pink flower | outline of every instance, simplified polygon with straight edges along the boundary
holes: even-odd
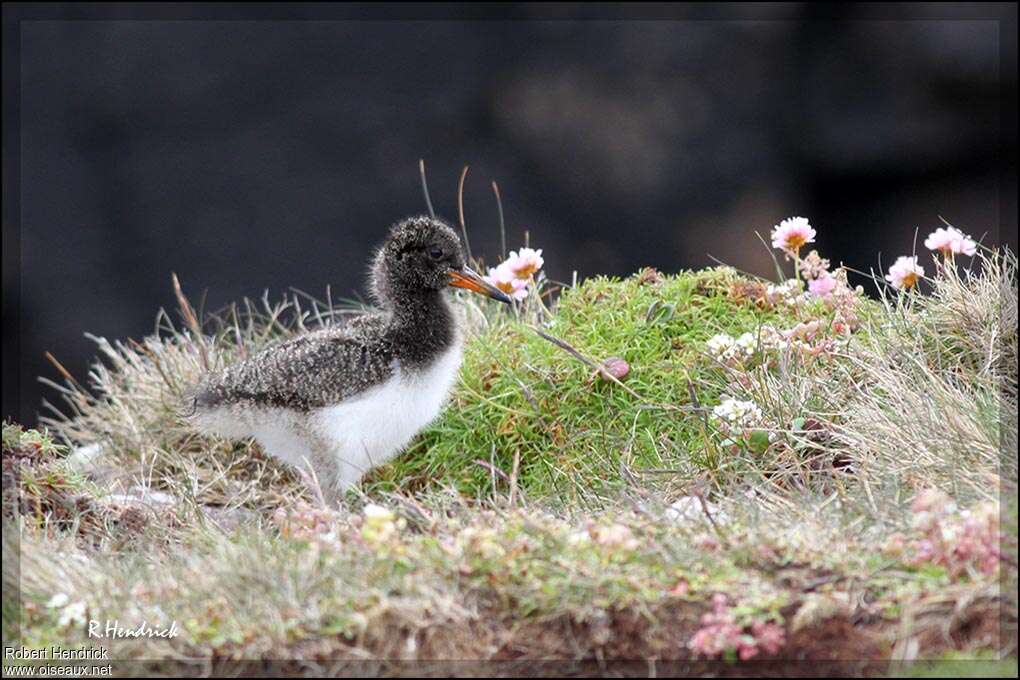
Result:
[[[927,512],[952,512],[956,510],[956,506],[949,495],[935,487],[926,487],[919,491],[915,496],[911,504],[911,510],[916,513]]]
[[[938,489],[931,488],[920,491],[912,502],[914,538],[909,541],[901,540],[900,553],[905,554],[907,563],[916,565],[928,563],[943,566],[953,580],[974,571],[993,576],[998,570],[1001,557],[1000,545],[999,510],[997,503],[982,503],[968,510],[961,511],[949,496]]]
[[[778,653],[785,644],[785,630],[780,626],[774,623],[755,623],[752,627],[752,634],[758,647],[766,653],[770,655],[774,655]]]
[[[815,229],[811,227],[806,217],[793,217],[782,220],[779,225],[775,226],[771,236],[773,247],[782,250],[791,255],[796,255],[805,244],[813,243],[816,235]]]
[[[518,251],[510,251],[508,258],[494,268],[490,268],[487,275],[483,277],[487,282],[495,286],[515,300],[524,300],[528,295],[528,283],[541,268],[544,264],[541,249],[522,248]]]
[[[743,627],[737,624],[735,614],[729,606],[727,596],[717,593],[712,599],[712,611],[703,615],[701,628],[694,634],[688,644],[689,649],[703,657],[718,657],[729,651],[735,652],[740,659],[745,661],[754,658],[761,652],[771,655],[777,654],[785,644],[785,630],[780,626],[773,623],[756,622],[752,624],[750,634],[746,633]]]
[[[914,287],[917,283],[924,275],[924,268],[918,264],[917,256],[900,256],[893,265],[889,268],[889,273],[884,277],[893,287],[899,290],[909,290]]]
[[[833,291],[837,284],[836,278],[827,272],[825,272],[816,278],[809,281],[808,286],[810,292],[817,297],[823,297]]]
[[[738,645],[738,656],[741,661],[747,661],[752,659],[758,655],[759,651],[755,645],[746,643],[742,643]]]
[[[938,228],[927,237],[924,244],[929,250],[941,252],[947,258],[957,254],[963,254],[972,257],[976,252],[977,245],[975,241],[955,227],[950,226],[946,228]]]
[[[541,269],[544,264],[544,260],[542,256],[542,249],[521,248],[519,251],[511,251],[506,259],[500,266],[505,267],[519,279],[527,279],[531,277]]]
[[[812,250],[802,259],[801,266],[801,272],[804,277],[809,280],[819,278],[829,273],[829,269],[830,263],[828,259],[823,258],[819,255],[817,250]]]
[[[484,280],[502,291],[515,300],[524,300],[528,295],[528,280],[517,277],[506,265],[506,261],[497,267],[489,269],[488,274],[483,277]]]
[[[746,642],[741,628],[735,622],[734,616],[727,608],[725,596],[717,595],[713,599],[713,611],[702,616],[702,626],[692,637],[688,644],[689,648],[697,654],[707,657],[719,657],[728,650],[737,650]]]

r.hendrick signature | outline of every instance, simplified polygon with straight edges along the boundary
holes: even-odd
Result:
[[[179,629],[176,621],[172,621],[169,627],[152,626],[148,622],[143,620],[139,626],[132,628],[121,626],[118,619],[107,620],[103,628],[103,622],[95,620],[88,620],[88,634],[90,638],[111,638],[115,639],[130,638],[176,638],[179,634]]]

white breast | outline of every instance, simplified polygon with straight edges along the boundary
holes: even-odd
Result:
[[[340,487],[345,488],[354,484],[369,470],[390,460],[406,446],[416,434],[438,415],[458,374],[462,356],[461,343],[456,343],[427,368],[420,370],[404,369],[397,363],[389,380],[337,405],[312,411],[312,423],[324,439],[332,443],[340,466]]]

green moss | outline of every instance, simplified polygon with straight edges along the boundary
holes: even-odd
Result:
[[[16,423],[4,422],[2,426],[2,448],[4,452],[14,452],[24,454],[33,454],[42,459],[51,458],[61,453],[65,448],[54,442],[47,432],[30,429],[26,430]]]
[[[444,415],[400,459],[376,472],[368,481],[371,491],[451,486],[472,497],[490,494],[494,480],[506,486],[488,465],[510,474],[519,455],[518,487],[530,496],[582,502],[593,501],[622,481],[621,467],[637,470],[688,467],[714,468],[716,463],[704,443],[702,418],[675,408],[690,405],[692,385],[698,385],[697,400],[707,404],[716,404],[719,390],[702,386],[705,371],[716,370],[703,355],[705,341],[720,331],[733,335],[756,330],[765,322],[783,326],[797,322],[791,311],[761,307],[740,290],[753,283],[727,267],[667,276],[649,284],[638,275],[623,280],[598,276],[564,292],[545,331],[565,341],[591,360],[621,357],[631,366],[625,383],[640,399],[620,387],[597,378],[590,367],[536,334],[528,325],[503,315],[467,343],[460,384]]]

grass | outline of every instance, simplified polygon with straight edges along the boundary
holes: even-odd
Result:
[[[704,408],[690,398],[713,404],[723,387],[707,379],[719,369],[705,356],[704,341],[716,333],[755,330],[765,324],[786,325],[819,310],[769,305],[743,291],[752,282],[726,267],[665,277],[642,273],[621,281],[598,277],[562,292],[553,315],[532,304],[510,315],[493,303],[481,307],[464,300],[470,334],[461,380],[448,409],[407,454],[367,478],[368,491],[409,491],[451,487],[474,499],[488,496],[515,472],[516,486],[529,497],[598,506],[618,493],[620,486],[646,470],[673,470],[672,482],[689,481],[698,471],[718,465],[703,452]],[[202,502],[262,509],[279,506],[301,489],[296,476],[263,455],[256,446],[198,438],[180,418],[180,395],[208,369],[226,365],[277,340],[356,311],[296,296],[278,303],[249,301],[201,321],[182,295],[182,329],[164,312],[157,319],[158,334],[135,343],[96,339],[101,357],[89,376],[96,390],[87,390],[71,381],[53,385],[65,397],[62,409],[46,404],[54,415],[43,422],[68,442],[102,443],[106,457],[167,489]],[[597,362],[614,355],[625,359],[631,369],[624,385],[605,382],[594,370],[533,331],[536,323]],[[249,493],[254,483],[281,491],[280,497]]]
[[[205,371],[237,360],[273,341],[350,314],[350,307],[294,296],[281,303],[246,302],[217,315],[202,315],[180,293],[180,324],[162,312],[154,335],[137,342],[97,341],[101,357],[84,388],[69,378],[53,385],[65,398],[39,433],[4,424],[5,548],[21,555],[19,574],[4,559],[5,586],[20,585],[21,601],[4,600],[4,639],[29,646],[85,644],[83,619],[179,623],[178,637],[105,640],[113,657],[160,660],[150,671],[204,672],[244,660],[297,659],[285,673],[364,670],[370,660],[389,672],[423,672],[399,662],[462,659],[502,663],[479,670],[540,673],[534,659],[557,660],[582,674],[611,661],[647,659],[688,664],[683,672],[735,670],[741,655],[753,655],[779,674],[809,659],[827,672],[885,673],[893,660],[1016,656],[1016,258],[1008,252],[982,254],[968,270],[942,269],[922,294],[882,291],[877,301],[849,289],[820,301],[789,294],[726,267],[668,275],[646,270],[624,279],[593,278],[563,290],[553,303],[541,279],[526,304],[512,312],[463,298],[468,340],[461,379],[444,414],[399,459],[373,472],[339,510],[321,507],[292,471],[266,457],[253,442],[228,442],[196,435],[180,419],[180,394]],[[755,405],[754,423],[736,426],[716,409],[726,397]],[[728,356],[713,349],[713,335],[752,338]],[[609,380],[597,367],[612,356],[627,361],[626,376]],[[731,637],[716,651],[703,643],[708,634]]]
[[[1017,364],[1016,349],[1016,289],[1002,283],[1016,278],[1014,257],[986,259],[984,275],[961,274],[954,268],[947,268],[935,279],[932,292],[905,305],[899,300],[884,299],[883,314],[877,318],[882,327],[874,328],[846,371],[861,371],[871,379],[857,382],[847,404],[838,437],[850,448],[868,446],[870,472],[874,478],[904,479],[918,476],[964,500],[998,498],[1001,479],[1012,485],[1016,479],[1016,443]]]

